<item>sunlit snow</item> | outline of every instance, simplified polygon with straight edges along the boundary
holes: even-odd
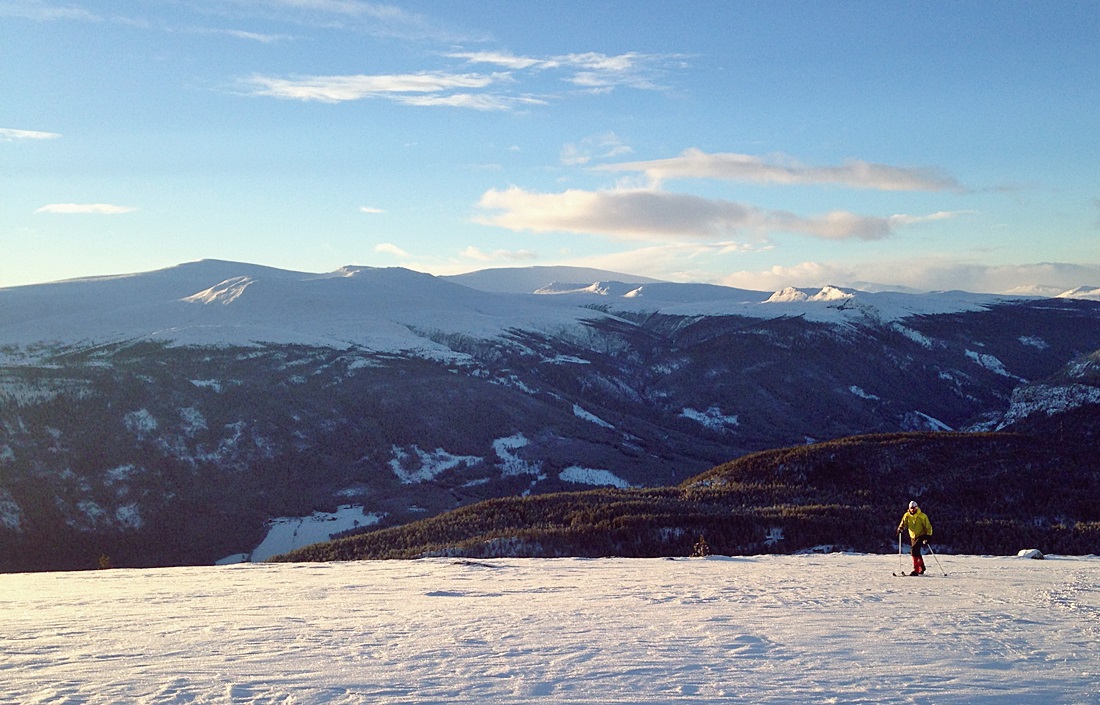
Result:
[[[828,555],[700,559],[503,559],[472,562],[451,559],[319,564],[295,564],[0,575],[0,701],[7,703],[187,703],[331,705],[454,704],[546,704],[859,703],[968,705],[1083,704],[1100,702],[1100,558],[1025,559],[942,556],[922,578],[896,578],[900,556]]]
[[[489,273],[447,279],[399,268],[346,267],[327,275],[295,272],[242,263],[206,260],[146,273],[0,289],[0,306],[7,312],[0,326],[0,335],[12,348],[3,353],[6,364],[33,364],[37,356],[26,351],[39,344],[82,346],[146,340],[178,345],[216,345],[301,344],[412,355],[457,364],[468,363],[469,354],[452,349],[448,340],[509,340],[515,346],[514,331],[543,333],[582,343],[592,334],[587,323],[609,316],[658,312],[674,316],[735,315],[766,319],[794,317],[846,325],[903,320],[909,316],[980,310],[1003,301],[1008,297],[955,292],[920,294],[842,290],[830,286],[817,290],[788,289],[772,294],[711,285],[609,280],[521,289],[546,271],[534,267],[515,284],[495,280]],[[558,364],[588,362],[570,355],[549,358]],[[193,383],[219,389],[217,380],[197,380]],[[534,291],[555,291],[550,297]]]

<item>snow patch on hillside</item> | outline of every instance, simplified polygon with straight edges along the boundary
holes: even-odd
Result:
[[[183,301],[190,303],[212,304],[217,303],[228,305],[240,298],[248,287],[256,281],[250,276],[242,276],[229,279],[205,290],[184,298]]]
[[[584,420],[609,429],[614,428],[614,426],[595,415],[587,411],[575,403],[573,406],[573,412],[575,416]]]
[[[897,332],[926,349],[932,349],[934,345],[933,340],[922,334],[912,329],[897,322],[891,323],[891,329]]]
[[[145,438],[159,427],[157,421],[148,410],[143,408],[139,410],[127,413],[123,418],[124,424],[128,430],[140,439]]]
[[[1005,367],[1001,360],[994,356],[989,354],[981,353],[970,350],[966,350],[965,355],[970,359],[990,371],[1002,376],[1017,380],[1024,381],[1019,377],[1010,373]]]
[[[631,487],[629,483],[608,470],[586,468],[578,466],[572,466],[559,473],[559,479],[566,482],[596,486],[608,486],[623,489]]]
[[[513,436],[497,439],[493,443],[493,447],[499,459],[502,477],[525,475],[532,475],[539,476],[542,472],[542,463],[537,461],[531,462],[521,458],[514,452],[529,445],[529,440],[522,433],[518,433]]]
[[[461,456],[452,454],[439,447],[430,452],[425,451],[414,445],[406,449],[395,445],[391,447],[392,457],[389,464],[394,473],[403,484],[416,484],[429,481],[443,473],[463,465],[472,466],[482,462],[483,458],[476,456]]]
[[[1034,336],[1022,336],[1018,339],[1021,344],[1041,350],[1047,350],[1050,346],[1046,341],[1041,338]]]
[[[223,384],[218,380],[211,379],[209,380],[191,380],[191,384],[199,388],[206,388],[218,393],[223,392]]]
[[[681,411],[680,416],[696,422],[712,430],[719,431],[724,431],[739,425],[738,417],[735,415],[727,415],[718,406],[712,406],[707,409],[702,411],[691,408],[685,408]]]
[[[363,526],[368,526],[378,523],[384,515],[376,513],[366,514],[362,506],[341,505],[336,512],[316,512],[306,517],[283,517],[275,518],[268,522],[268,532],[265,538],[251,553],[248,559],[255,563],[262,562],[272,557],[309,545],[330,540],[335,535]],[[231,557],[225,562],[242,562],[230,560],[236,557]]]
[[[114,513],[114,521],[117,526],[124,529],[135,530],[140,528],[144,525],[144,521],[141,515],[139,507],[135,502],[130,504],[119,506]]]
[[[849,391],[854,395],[863,399],[870,400],[880,400],[879,396],[867,392],[860,387],[855,385],[849,386]]]
[[[208,426],[205,418],[199,410],[193,407],[186,407],[179,410],[180,416],[182,423],[182,429],[188,437],[193,437],[200,431],[207,430]]]

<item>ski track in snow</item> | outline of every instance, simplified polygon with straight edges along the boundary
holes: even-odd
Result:
[[[55,703],[215,704],[562,703],[939,703],[996,704],[1100,702],[1100,558],[1043,559],[941,556],[943,571],[921,578],[894,578],[897,556],[829,555],[692,559],[564,559],[432,560],[212,567],[0,575],[0,702],[21,705]]]

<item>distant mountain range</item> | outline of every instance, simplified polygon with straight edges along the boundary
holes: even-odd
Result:
[[[491,270],[453,277],[436,277],[402,269],[351,267],[320,275],[221,261],[202,261],[149,273],[0,289],[0,570],[92,567],[105,555],[116,566],[209,563],[229,555],[249,556],[285,522],[309,516],[333,519],[331,535],[359,525],[395,526],[486,500],[604,486],[627,489],[674,486],[720,463],[758,451],[867,433],[992,430],[1099,405],[1094,355],[1100,348],[1100,304],[1087,289],[1056,298],[826,289],[759,292],[568,268]]]

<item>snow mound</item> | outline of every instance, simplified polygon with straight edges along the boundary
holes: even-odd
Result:
[[[853,292],[843,290],[834,286],[828,285],[816,291],[788,287],[773,293],[764,303],[828,302],[836,302],[854,298]]]
[[[601,296],[628,296],[638,289],[637,284],[630,284],[614,281],[597,281],[590,284],[582,284],[554,282],[533,292],[537,295],[584,294],[591,294]]]
[[[787,303],[808,301],[809,295],[805,291],[792,287],[788,287],[781,290],[774,292],[764,303]]]

